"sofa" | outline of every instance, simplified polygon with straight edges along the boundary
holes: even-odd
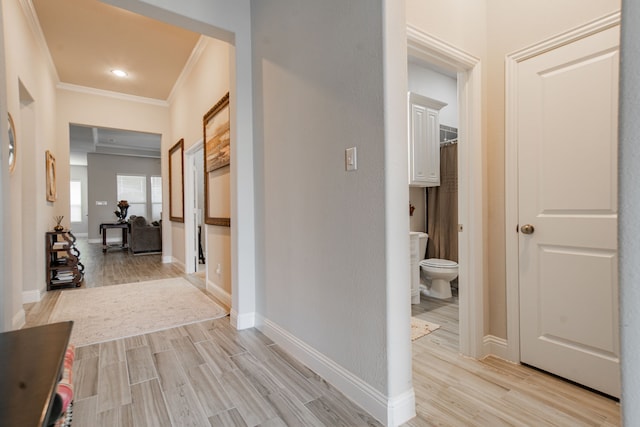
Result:
[[[129,221],[130,225],[129,248],[133,254],[148,253],[158,253],[162,251],[162,233],[161,222],[159,223],[149,224],[144,216],[132,216]]]

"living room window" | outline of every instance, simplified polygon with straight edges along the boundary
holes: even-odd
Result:
[[[161,219],[162,203],[162,178],[159,176],[150,176],[151,188],[151,196],[152,216],[151,214],[152,221],[158,221]]]
[[[82,188],[80,180],[70,180],[70,222],[75,223],[82,222]]]
[[[127,200],[129,204],[128,215],[131,216],[131,215],[147,217],[147,177],[144,175],[123,175],[117,174],[117,200]]]

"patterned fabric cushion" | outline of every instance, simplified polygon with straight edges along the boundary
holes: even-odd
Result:
[[[65,356],[63,373],[62,378],[57,387],[57,393],[62,399],[62,412],[66,411],[70,403],[73,399],[73,391],[72,370],[75,357],[75,346],[71,345],[67,349]]]

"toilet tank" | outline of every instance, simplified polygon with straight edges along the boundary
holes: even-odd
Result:
[[[426,233],[421,233],[418,235],[419,243],[419,258],[420,260],[425,259],[426,250],[428,241],[428,234]]]
[[[428,239],[428,234],[421,232],[410,232],[410,254],[411,276],[411,304],[420,304],[420,298],[419,287],[420,281],[420,270],[419,263],[424,257]]]

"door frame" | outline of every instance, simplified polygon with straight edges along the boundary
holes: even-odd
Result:
[[[578,27],[512,53],[506,56],[505,86],[505,200],[506,286],[507,332],[507,360],[520,363],[520,320],[519,297],[519,261],[518,204],[519,193],[518,172],[518,89],[518,67],[521,62],[564,45],[571,43],[619,25],[621,16],[620,11],[616,11]]]
[[[193,212],[187,212],[187,207],[191,208],[195,202],[194,197],[195,183],[193,177],[195,171],[194,162],[196,153],[204,147],[202,138],[185,150],[184,175],[184,197],[185,213],[184,217],[185,271],[186,274],[190,274],[195,273],[197,269],[190,264],[195,256],[197,259],[197,254],[194,248],[196,238],[191,231],[195,228],[193,217]],[[206,230],[203,230],[204,240],[204,246],[206,249]],[[205,283],[207,283],[208,274],[205,267]]]
[[[484,227],[484,209],[483,148],[481,115],[482,111],[481,80],[481,60],[437,38],[409,25],[407,29],[408,56],[418,58],[438,66],[457,72],[458,84],[459,123],[458,166],[458,202],[459,206],[458,221],[464,229],[459,234],[459,277],[462,284],[459,289],[459,327],[460,351],[463,355],[478,359],[489,353],[494,352],[491,341],[485,343],[484,330],[484,288],[485,284]]]

